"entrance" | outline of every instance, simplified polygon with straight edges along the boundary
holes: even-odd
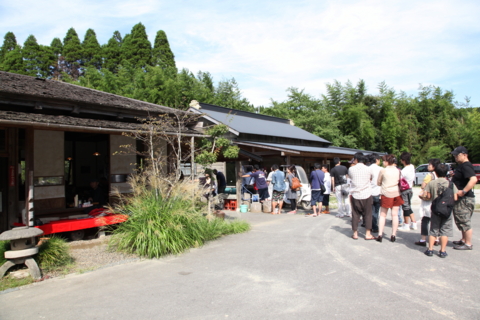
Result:
[[[78,195],[78,200],[83,202],[89,198],[90,183],[94,180],[98,180],[102,189],[108,197],[109,187],[109,135],[92,133],[65,132],[65,194],[67,207],[73,207],[74,203],[75,195]]]
[[[8,174],[9,170],[8,165],[8,158],[4,157],[0,157],[0,223],[0,233],[6,230],[6,227],[8,223],[8,208],[7,201],[8,179]]]

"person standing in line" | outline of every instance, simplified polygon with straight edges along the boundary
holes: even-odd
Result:
[[[278,165],[274,164],[272,167],[272,178],[271,182],[273,186],[272,202],[273,210],[270,214],[281,214],[281,210],[283,205],[283,200],[286,186],[285,181],[285,176],[284,172],[280,170]],[[278,212],[275,210],[278,202]]]
[[[346,167],[340,164],[340,160],[337,156],[332,160],[335,166],[331,169],[330,173],[331,177],[331,184],[334,189],[338,204],[338,212],[336,216],[341,218],[347,215],[348,217],[350,210],[350,203],[348,197],[347,185],[347,181],[348,171]]]
[[[380,194],[381,190],[380,186],[378,186],[377,182],[379,174],[382,168],[379,166],[380,162],[380,158],[378,154],[373,153],[369,156],[370,160],[370,166],[372,173],[372,178],[371,182],[372,192],[372,232],[378,233],[378,223],[380,207]]]
[[[427,170],[430,172],[425,177],[422,183],[421,187],[421,191],[419,195],[421,202],[420,209],[419,213],[421,218],[421,239],[413,244],[420,246],[427,246],[427,238],[429,234],[429,228],[431,217],[431,212],[432,198],[428,196],[426,190],[426,186],[432,181],[437,179],[437,176],[434,170],[440,163],[440,159],[429,159]],[[438,245],[440,241],[436,240],[434,245]]]
[[[328,166],[323,164],[321,169],[324,173],[324,179],[325,191],[323,195],[323,200],[322,204],[325,206],[325,210],[320,213],[324,214],[330,214],[329,207],[329,199],[331,191],[331,177],[329,172],[328,171]]]
[[[245,178],[248,177],[253,177],[257,186],[260,202],[262,202],[269,197],[268,190],[268,186],[266,180],[265,173],[260,169],[259,165],[254,165],[254,172],[249,174],[243,175],[241,176]]]
[[[292,178],[297,177],[296,172],[295,165],[290,165],[287,169],[287,173],[288,189],[286,192],[286,196],[288,200],[290,200],[291,207],[291,211],[286,214],[296,214],[297,208],[296,199],[297,201],[297,191],[296,189],[292,189]]]
[[[448,242],[448,238],[453,235],[452,217],[452,213],[446,218],[438,215],[434,212],[432,212],[431,219],[431,223],[429,235],[429,244],[428,249],[423,253],[428,256],[433,256],[433,247],[437,237],[439,237],[441,248],[438,254],[440,258],[447,258],[446,247]],[[428,183],[425,190],[428,197],[433,200],[442,194],[446,189],[450,187],[450,183],[446,178],[448,167],[444,164],[440,164],[435,167],[435,172],[438,178]],[[458,190],[454,184],[453,186],[453,193],[454,199],[456,202],[458,198],[457,194]]]
[[[401,175],[406,179],[410,187],[410,188],[401,192],[401,195],[404,202],[402,206],[404,217],[404,224],[403,228],[398,229],[402,231],[417,230],[417,225],[415,217],[411,205],[411,201],[413,194],[412,188],[414,183],[415,177],[415,168],[411,162],[411,153],[403,152],[400,157],[401,162],[404,167],[401,171]]]
[[[398,184],[400,179],[399,171],[395,165],[397,161],[394,155],[390,154],[382,156],[385,168],[381,169],[378,178],[377,183],[381,188],[381,208],[379,222],[379,234],[376,241],[382,242],[385,223],[388,210],[391,209],[392,225],[392,230],[391,241],[396,242],[396,232],[398,228],[398,212],[399,208],[403,203]]]
[[[218,170],[214,169],[213,172],[216,176],[218,185],[218,194],[222,194],[225,193],[226,185],[226,179],[224,175],[221,171],[216,171]]]
[[[366,233],[365,236],[365,240],[375,240],[376,238],[371,234],[372,224],[372,206],[373,204],[371,182],[373,175],[370,167],[368,167],[364,164],[365,160],[365,156],[361,152],[357,152],[354,156],[354,166],[350,167],[348,171],[348,175],[351,180],[351,191],[352,213],[352,239],[357,240],[358,238],[358,225],[361,216],[365,224]]]
[[[472,216],[475,205],[475,197],[473,189],[477,181],[474,169],[468,158],[468,151],[464,146],[460,146],[450,153],[455,156],[455,160],[458,164],[453,177],[452,181],[459,191],[457,193],[458,199],[455,203],[453,213],[456,226],[462,233],[462,239],[458,241],[453,241],[454,249],[459,250],[473,250],[472,239],[472,232],[473,234],[471,223]]]
[[[253,172],[253,168],[250,164],[245,166],[245,171],[244,175],[242,179],[242,199],[244,199],[244,198],[243,194],[248,193],[251,195],[256,193],[253,186],[255,180],[251,175]]]
[[[307,216],[315,217],[320,214],[322,208],[323,196],[322,189],[322,185],[324,188],[324,172],[320,170],[322,166],[318,163],[314,163],[314,170],[310,173],[311,189],[312,193],[311,198],[311,203],[313,210],[313,214],[307,214]],[[317,203],[318,205],[318,214],[317,213]]]

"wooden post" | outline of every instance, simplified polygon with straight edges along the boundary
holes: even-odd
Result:
[[[27,128],[25,131],[26,136],[25,161],[25,179],[26,177],[25,186],[25,213],[22,217],[22,222],[27,226],[33,226],[34,214],[34,184],[33,180],[34,176],[34,128]]]
[[[240,177],[240,173],[242,173],[241,161],[235,161],[235,166],[236,184],[236,194],[237,204],[237,208],[240,208],[241,201],[242,195],[241,191],[242,185],[242,178]]]

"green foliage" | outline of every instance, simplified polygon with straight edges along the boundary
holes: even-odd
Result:
[[[5,277],[1,279],[0,280],[0,292],[5,290],[22,286],[30,284],[34,282],[35,280],[30,276],[27,277],[22,279],[16,279],[12,277]]]
[[[163,67],[169,67],[176,68],[175,60],[174,59],[174,55],[170,48],[166,33],[162,30],[157,31],[157,32],[154,44],[154,47],[152,51],[153,61],[153,65],[157,65]]]
[[[203,166],[207,166],[212,164],[217,161],[219,154],[226,158],[234,158],[238,157],[240,149],[236,146],[231,145],[231,141],[223,136],[229,131],[228,126],[222,124],[212,126],[205,130],[205,134],[210,136],[207,138],[203,138],[199,143],[199,148],[200,152],[196,156],[195,161]]]
[[[175,184],[171,190],[168,186],[169,192],[161,192],[159,198],[154,190],[148,188],[142,182],[133,184],[135,196],[125,201],[115,210],[129,215],[129,219],[116,229],[111,239],[110,246],[120,251],[131,253],[150,258],[157,258],[169,254],[179,254],[192,247],[199,247],[207,241],[215,239],[226,234],[249,231],[248,223],[240,221],[228,222],[218,219],[209,220],[199,213],[198,198],[193,196],[194,191],[197,196],[202,194],[201,190],[195,190],[197,186],[188,181]]]
[[[5,55],[1,64],[1,70],[14,73],[21,74],[26,74],[25,66],[23,58],[22,53],[21,47],[18,45],[12,50],[7,52]]]
[[[74,28],[70,28],[67,32],[63,42],[63,55],[64,59],[62,69],[62,71],[66,72],[69,76],[76,80],[80,75],[80,66],[82,55],[82,47],[77,33]]]
[[[17,47],[17,43],[15,35],[11,32],[7,32],[4,37],[4,41],[2,46],[0,49],[0,67],[5,56],[8,52],[13,50]]]
[[[10,241],[0,241],[0,266],[2,265],[7,261],[4,256],[5,251],[9,251],[10,249]]]
[[[42,270],[47,271],[56,269],[60,267],[65,266],[73,262],[73,258],[69,255],[69,245],[64,239],[54,236],[45,241],[40,245],[38,254],[36,257],[37,262]]]
[[[53,49],[47,46],[39,45],[36,39],[32,34],[26,40],[23,47],[22,52],[24,63],[25,71],[27,75],[38,77],[46,78],[52,75],[53,70],[52,67],[56,62],[56,58],[54,54]]]
[[[100,70],[102,66],[102,54],[100,44],[99,44],[95,33],[93,29],[87,29],[84,40],[82,44],[82,55],[81,64],[84,66],[92,66]]]
[[[147,36],[145,26],[141,23],[137,23],[132,29],[131,34],[125,37],[124,41],[122,45],[122,65],[130,65],[136,68],[144,68],[149,65],[151,65],[152,57],[152,51],[151,44]]]
[[[120,65],[121,61],[122,51],[121,51],[123,40],[119,31],[115,31],[113,35],[109,40],[107,44],[102,47],[103,51],[104,64],[103,66],[111,72],[116,73]]]

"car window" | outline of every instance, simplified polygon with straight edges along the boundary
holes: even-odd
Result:
[[[428,165],[422,165],[418,167],[417,166],[416,172],[427,172],[428,170]]]
[[[474,172],[476,173],[480,173],[480,166],[473,166],[474,168]]]

